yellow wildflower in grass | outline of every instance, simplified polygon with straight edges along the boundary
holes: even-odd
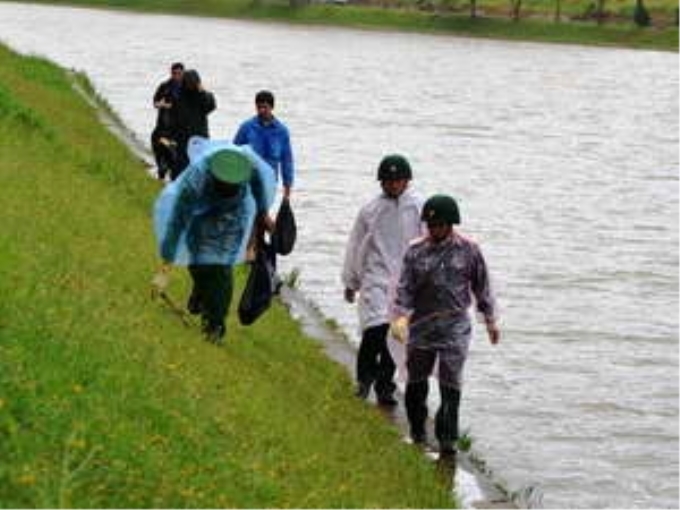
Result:
[[[72,389],[74,393],[79,394],[83,392],[84,390],[84,388],[79,384],[75,384]]]
[[[182,497],[189,498],[194,496],[195,494],[195,490],[193,487],[189,487],[180,490],[180,494]]]
[[[76,450],[84,450],[87,445],[86,440],[82,439],[75,438],[70,440],[67,444],[69,448]]]
[[[164,445],[168,444],[169,441],[168,438],[159,434],[153,434],[149,439],[149,443],[155,445],[157,444]]]
[[[20,485],[24,485],[27,486],[34,485],[36,481],[36,476],[32,473],[29,472],[21,474],[17,479],[17,483]]]

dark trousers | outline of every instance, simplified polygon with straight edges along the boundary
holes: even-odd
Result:
[[[177,144],[175,153],[176,155],[175,160],[170,168],[171,172],[170,175],[172,181],[176,180],[189,164],[189,158],[187,152],[189,136],[184,134],[176,133],[175,140]]]
[[[172,139],[171,135],[167,132],[157,127],[151,134],[151,146],[153,151],[157,169],[157,178],[162,179],[168,174],[173,175],[173,172],[177,173],[175,169],[177,162],[176,146],[166,146],[159,140],[163,137]]]
[[[374,383],[378,398],[391,396],[396,388],[393,379],[396,370],[396,366],[387,347],[387,335],[390,324],[381,324],[364,330],[358,353],[356,369],[359,384],[368,388]]]
[[[451,386],[440,384],[440,405],[435,417],[435,436],[439,443],[442,450],[453,450],[459,434],[459,410],[461,394],[460,390]],[[422,440],[425,436],[425,426],[428,414],[427,399],[429,388],[429,381],[418,377],[418,380],[409,380],[406,386],[405,403],[412,438]],[[409,352],[409,366],[415,363],[422,364],[419,368],[425,369],[426,373],[431,373],[438,352],[416,349]]]
[[[225,320],[231,303],[233,290],[233,277],[232,266],[226,265],[190,265],[188,269],[193,280],[193,287],[188,306],[190,312],[201,314],[204,330],[209,333],[216,333],[222,337],[226,331]]]

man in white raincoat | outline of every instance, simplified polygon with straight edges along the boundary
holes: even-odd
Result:
[[[387,346],[387,337],[390,320],[390,303],[400,273],[402,259],[410,241],[425,232],[421,219],[421,198],[409,188],[412,173],[409,162],[401,155],[393,154],[383,158],[379,166],[377,176],[383,192],[362,207],[356,219],[347,244],[342,279],[345,288],[344,297],[347,302],[353,303],[359,293],[359,316],[362,337],[356,362],[357,396],[366,400],[373,385],[378,403],[382,405],[392,406],[398,404],[393,395],[396,386],[393,380],[396,368]]]

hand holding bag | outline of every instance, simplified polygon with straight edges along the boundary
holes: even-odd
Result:
[[[292,252],[296,240],[297,228],[295,218],[288,198],[283,198],[276,217],[274,231],[272,235],[272,243],[277,254],[284,256]]]

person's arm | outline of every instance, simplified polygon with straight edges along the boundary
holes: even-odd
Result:
[[[236,134],[233,139],[233,143],[236,145],[244,145],[249,143],[247,132],[248,129],[246,121],[239,126]]]
[[[160,255],[164,262],[168,264],[173,262],[177,251],[180,237],[185,230],[191,218],[191,203],[193,202],[195,195],[194,191],[190,185],[188,179],[184,179],[180,184],[181,188],[179,195],[167,219],[167,224],[163,238],[160,242]],[[192,169],[186,169],[187,172]]]
[[[165,108],[168,103],[165,101],[166,91],[166,87],[164,82],[158,86],[154,94],[153,99],[153,104],[155,108]]]
[[[264,189],[264,184],[261,179],[257,171],[255,171],[250,181],[250,188],[254,199],[256,204],[256,216],[260,217],[268,212],[268,209],[266,205],[266,201]]]
[[[250,186],[252,194],[256,204],[256,216],[270,227],[273,225],[273,220],[268,216],[275,189],[275,185],[272,179],[269,189],[266,189],[267,183],[262,174],[266,172],[273,174],[271,167],[253,151],[248,148],[251,162],[253,166],[253,175],[250,181]]]
[[[498,344],[500,340],[500,330],[498,326],[495,322],[495,319],[490,321],[486,322],[486,328],[490,343],[494,345]]]
[[[474,246],[472,259],[473,263],[471,290],[475,298],[478,312],[483,315],[489,339],[492,344],[497,344],[500,339],[500,331],[497,323],[495,298],[491,289],[489,273],[487,265],[481,250],[476,246]]]
[[[207,115],[208,114],[216,109],[216,101],[215,97],[213,93],[206,91],[202,91],[202,105],[203,113]]]
[[[390,324],[389,334],[396,340],[402,343],[406,342],[408,338],[410,318],[414,307],[414,288],[415,284],[413,266],[414,268],[414,253],[410,248],[404,256],[404,259],[395,298],[391,308],[391,314],[393,318]]]
[[[359,256],[364,239],[367,233],[367,224],[361,210],[358,214],[347,242],[343,267],[341,276],[344,287],[344,299],[349,303],[353,303],[356,297],[356,292],[360,289],[361,283],[361,270]]]
[[[414,266],[415,264],[415,250],[411,247],[406,252],[404,256],[402,267],[396,291],[394,302],[392,306],[392,314],[397,317],[402,316],[409,316],[412,312],[415,306],[414,298],[415,278]]]
[[[282,138],[281,168],[281,172],[285,197],[289,198],[294,181],[295,176],[293,154],[290,141],[290,136],[287,128],[284,128]]]

